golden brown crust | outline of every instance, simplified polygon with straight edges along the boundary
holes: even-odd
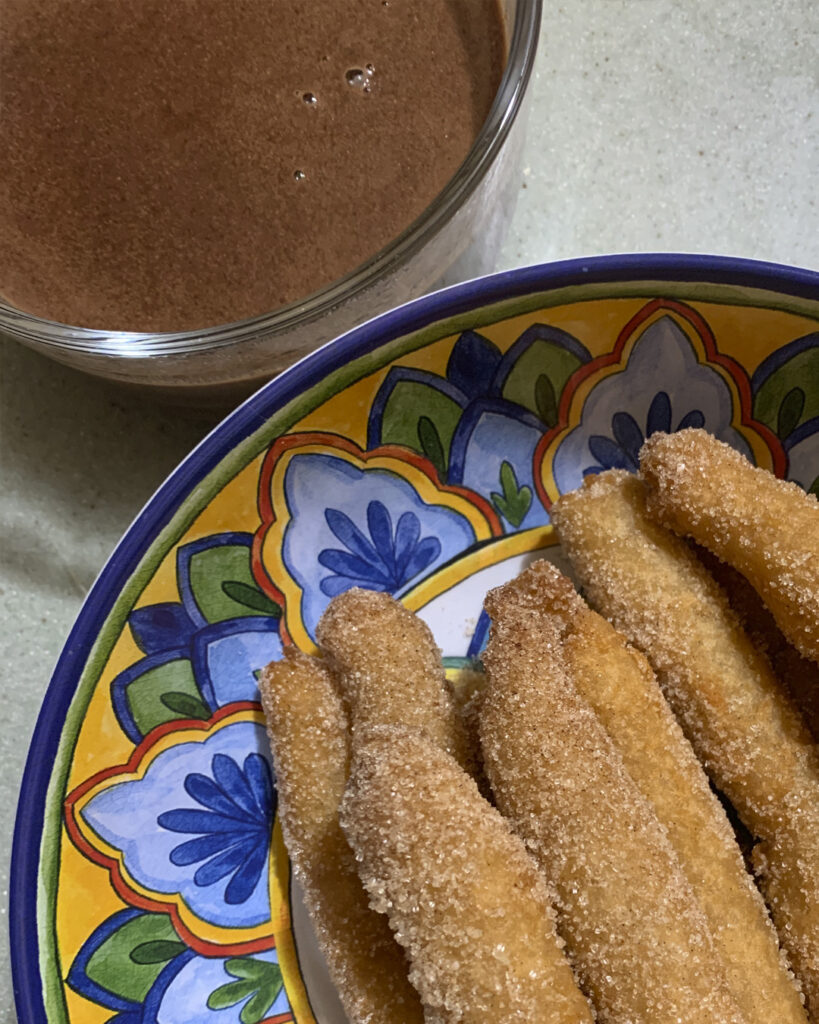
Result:
[[[486,603],[493,625],[484,659],[489,680],[480,720],[485,766],[500,809],[529,846],[556,892],[559,927],[581,983],[592,999],[600,1022],[643,1024],[743,1022],[702,911],[652,807],[633,782],[608,734],[566,676],[558,631],[528,607],[511,584],[491,592]]]
[[[795,484],[780,480],[766,470],[754,467],[739,453],[703,430],[685,430],[672,434],[655,434],[646,442],[640,454],[641,473],[647,483],[649,514],[678,534],[689,536],[743,574],[759,593],[785,635],[804,656],[819,662],[819,501]]]
[[[805,1024],[807,1019],[795,983],[780,954],[778,939],[756,887],[749,875],[724,810],[708,784],[707,777],[666,702],[648,661],[607,621],[588,607],[569,581],[553,564],[538,560],[508,585],[522,601],[559,630],[566,669],[581,697],[587,701],[610,736],[633,780],[655,809],[707,919],[716,947],[724,961],[728,984],[748,1024],[767,1024],[775,1019],[782,1024]]]
[[[427,625],[389,594],[354,588],[333,599],[319,622],[317,636],[320,646],[331,662],[349,713],[354,734],[375,725],[399,725],[423,730],[466,769],[475,770],[474,755],[443,669],[440,652]]]
[[[777,677],[801,712],[814,740],[819,742],[819,664],[802,656],[784,636],[773,617],[754,588],[736,569],[721,561],[705,548],[690,542],[698,558],[723,590],[742,627],[759,650],[767,656]]]
[[[746,827],[762,841],[757,858],[766,895],[782,943],[803,986],[812,1018],[819,1019],[819,854],[819,758],[806,727],[782,691],[767,662],[740,627],[723,593],[683,540],[648,517],[642,480],[621,471],[608,471],[557,502],[552,512],[562,543],[590,602],[647,655],[667,698],[700,760],[720,790],[728,796]]]
[[[578,988],[555,932],[554,915],[545,883],[521,842],[498,813],[481,797],[474,781],[437,744],[419,732],[388,726],[368,731],[357,743],[351,780],[342,808],[342,823],[359,860],[361,873],[373,903],[387,914],[397,938],[409,955],[412,979],[428,1008],[427,1021],[461,1024],[592,1024],[590,1009]]]
[[[409,981],[405,955],[392,936],[385,917],[371,910],[357,872],[355,858],[339,826],[338,813],[349,769],[349,745],[346,717],[327,670],[320,662],[290,648],[282,660],[268,665],[259,682],[275,764],[278,796],[278,815],[294,872],[300,883],[316,934],[349,1019],[354,1024],[421,1024],[423,1017],[421,1001]]]

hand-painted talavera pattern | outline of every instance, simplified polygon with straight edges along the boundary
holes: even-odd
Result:
[[[184,512],[146,548],[146,559],[120,598],[88,676],[61,799],[63,825],[51,851],[56,983],[52,1016],[75,1021],[156,1024],[312,1021],[308,983],[302,982],[289,898],[287,861],[275,821],[276,793],[256,687],[257,672],[289,643],[313,650],[316,623],[331,597],[354,585],[397,594],[431,622],[451,667],[478,659],[488,626],[479,606],[484,589],[512,573],[527,553],[550,546],[549,508],[557,495],[581,484],[584,475],[614,466],[634,470],[642,440],[654,431],[702,425],[760,464],[819,492],[819,330],[806,312],[764,309],[765,301],[684,301],[647,288],[643,297],[620,296],[614,284],[608,297],[554,304],[517,300],[458,331],[444,321],[431,333],[385,345],[354,372],[330,374],[290,422],[275,414],[246,446],[225,457],[211,487],[190,494]]]

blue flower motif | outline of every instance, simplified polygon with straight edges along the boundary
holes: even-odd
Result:
[[[230,755],[216,753],[211,760],[212,778],[200,772],[188,773],[183,786],[188,795],[207,810],[180,807],[158,815],[157,822],[165,830],[197,836],[174,847],[169,857],[175,866],[186,866],[202,862],[193,876],[194,883],[203,889],[231,875],[223,898],[228,905],[243,904],[252,894],[267,862],[274,805],[273,787],[268,764],[259,753],[251,753],[246,757],[242,769]]]
[[[118,771],[103,781],[83,805],[72,812],[91,844],[119,851],[115,867],[126,887],[146,893],[157,906],[185,908],[184,913],[232,938],[238,929],[257,928],[270,920],[271,902],[265,861],[268,856],[275,804],[273,791],[271,755],[260,711],[241,706],[210,724],[191,724],[174,734],[160,734],[146,746],[136,773]],[[211,865],[203,875],[189,865],[202,866],[238,844],[241,850],[234,850],[222,861]],[[200,839],[208,841],[178,850]],[[163,746],[157,754],[155,743]]]
[[[589,438],[588,447],[597,464],[584,469],[584,475],[595,474],[608,469],[625,469],[636,473],[639,467],[639,452],[646,438],[657,432],[672,433],[672,407],[668,392],[658,391],[652,399],[646,418],[645,433],[641,430],[636,420],[630,413],[619,411],[614,413],[611,420],[612,439],[606,435],[595,434]],[[699,409],[693,409],[686,413],[675,429],[700,428],[705,424],[705,417]]]
[[[345,549],[325,548],[318,556],[319,563],[333,573],[320,581],[320,589],[326,595],[332,597],[355,586],[370,590],[394,592],[430,565],[441,553],[441,544],[437,537],[431,536],[420,539],[421,527],[417,515],[409,510],[401,514],[393,533],[392,520],[386,507],[381,501],[373,499],[368,503],[366,514],[369,537],[342,511],[331,508],[325,509],[325,519],[334,536],[343,544]]]
[[[701,427],[753,460],[753,452],[743,434],[734,427],[734,394],[721,369],[710,362],[703,341],[696,343],[671,314],[666,314],[646,326],[638,324],[634,342],[626,341],[617,371],[612,373],[608,364],[592,378],[592,385],[583,403],[579,422],[559,438],[552,457],[551,472],[557,494],[564,494],[581,486],[584,476],[612,468],[637,470],[639,450],[645,438],[656,431],[670,432],[688,427]],[[572,405],[577,390],[569,398]]]

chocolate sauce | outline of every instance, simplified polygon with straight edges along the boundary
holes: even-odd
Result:
[[[355,268],[393,239],[423,211],[458,169],[485,119],[500,81],[505,54],[503,25],[495,0],[2,0],[0,55],[0,144],[3,154],[0,188],[0,295],[19,308],[63,323],[106,329],[149,331],[193,329],[261,314],[306,296]]]

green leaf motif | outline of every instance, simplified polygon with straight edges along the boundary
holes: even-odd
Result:
[[[753,416],[782,437],[787,436],[781,432],[781,427],[790,427],[789,433],[805,422],[819,415],[819,339],[815,339],[799,351],[795,351],[785,363],[775,369],[760,386],[753,399]],[[798,417],[794,416],[799,396],[792,394],[796,391],[802,391],[801,408]],[[798,341],[795,347],[800,347]]]
[[[522,353],[511,370],[503,386],[502,397],[522,406],[541,418],[546,425],[553,426],[556,422],[556,414],[560,397],[570,376],[582,363],[577,355],[551,340],[538,340]],[[544,390],[545,385],[541,383],[541,378],[548,380],[554,399],[554,422],[549,423],[549,399]]]
[[[180,691],[171,691],[161,695],[160,700],[163,705],[176,714],[188,719],[208,720],[212,712],[200,698]]]
[[[247,599],[250,592],[256,595],[260,594],[252,574],[250,549],[244,544],[232,545],[228,544],[207,548],[192,555],[189,565],[191,587],[196,604],[209,623],[259,614],[257,605],[248,603]],[[237,592],[235,584],[243,584]],[[225,583],[234,585],[225,589]]]
[[[179,718],[202,717],[199,713],[189,713],[194,705],[204,707],[199,689],[194,677],[191,663],[188,658],[179,658],[144,672],[127,687],[128,705],[138,729],[144,735],[159,724]],[[179,702],[183,696],[190,698],[193,704],[185,704],[183,711]],[[211,717],[208,710],[204,718]],[[170,696],[171,703],[166,699]]]
[[[241,1011],[239,1017],[241,1024],[257,1024],[266,1016],[282,985],[280,985],[273,995],[261,990],[248,1001]]]
[[[167,940],[154,940],[142,943],[131,950],[130,955],[132,962],[142,965],[165,964],[187,948],[182,942]]]
[[[222,592],[232,600],[261,614],[276,618],[280,618],[282,614],[282,609],[280,605],[272,600],[258,588],[236,580],[227,580],[222,583]]]
[[[818,475],[808,490],[808,494],[812,494],[819,498],[819,477]]]
[[[419,436],[419,411],[429,418],[435,426],[443,451],[448,451],[455,430],[462,414],[461,406],[453,399],[435,388],[421,382],[404,380],[397,383],[388,397],[381,420],[380,443],[401,445],[423,454]]]
[[[130,1002],[141,1004],[166,963],[187,948],[179,939],[167,915],[146,913],[137,915],[123,922],[92,954],[85,969],[86,976],[107,991]]]
[[[281,971],[278,964],[247,958],[234,958],[226,962],[225,971],[236,980],[228,982],[214,990],[207,999],[207,1007],[212,1010],[219,1010],[234,1006],[243,1000],[248,999],[239,1016],[241,1024],[258,1024],[266,1015],[280,993],[283,983]]]
[[[418,422],[418,439],[423,453],[434,466],[440,478],[444,478],[447,466],[447,462],[440,436],[436,427],[432,420],[426,416],[421,416]]]
[[[777,435],[782,439],[787,438],[797,427],[801,419],[805,404],[805,394],[801,387],[793,387],[785,396],[780,405],[777,418]]]
[[[514,527],[519,527],[528,512],[532,502],[532,490],[526,485],[519,487],[514,469],[510,463],[503,460],[500,471],[500,483],[503,493],[491,492],[491,499],[500,513]]]
[[[535,387],[535,399],[538,415],[541,420],[549,429],[556,425],[558,416],[557,399],[551,379],[545,374],[540,374],[537,379]]]
[[[214,1010],[226,1009],[236,1004],[250,995],[258,993],[255,983],[250,980],[237,980],[223,985],[212,992],[207,1001],[208,1008]]]

